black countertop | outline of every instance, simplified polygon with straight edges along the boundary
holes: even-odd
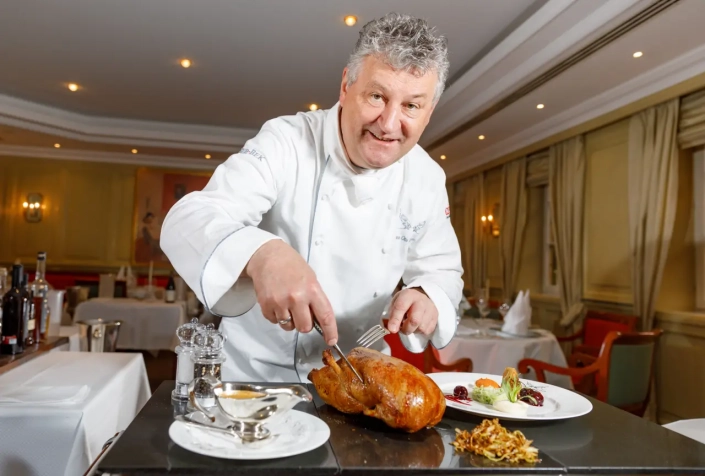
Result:
[[[212,458],[193,453],[178,446],[169,439],[168,432],[175,412],[184,412],[171,404],[171,392],[175,385],[172,381],[163,383],[127,429],[113,444],[97,464],[95,474],[123,475],[127,476],[165,474],[201,475],[302,474],[310,475],[345,474],[388,474],[398,472],[421,474],[489,473],[496,474],[692,474],[705,472],[705,445],[593,399],[593,412],[581,417],[553,422],[501,422],[509,430],[521,430],[540,452],[541,462],[535,465],[514,465],[496,464],[485,458],[468,454],[457,454],[449,443],[454,440],[456,428],[471,430],[483,419],[448,407],[442,421],[436,427],[409,434],[390,429],[380,421],[360,415],[345,415],[323,403],[310,385],[314,398],[313,404],[300,404],[295,408],[318,416],[329,425],[331,432],[330,440],[318,449],[292,457],[261,461],[241,461]]]

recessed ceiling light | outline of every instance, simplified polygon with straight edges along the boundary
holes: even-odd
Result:
[[[355,25],[357,21],[357,17],[353,15],[347,15],[344,20],[345,24],[349,26],[353,26]]]
[[[137,154],[138,152],[138,150],[137,149],[133,149],[130,151],[134,154]]]
[[[68,89],[73,92],[76,92],[79,88],[79,86],[77,84],[73,83],[69,83],[68,85]]]
[[[539,109],[543,109],[545,107],[544,104],[537,104],[536,108]]]
[[[205,154],[205,158],[207,159],[211,159],[211,155],[209,154]]]
[[[633,52],[633,57],[635,58],[639,58],[643,56],[643,52],[639,51],[638,51],[634,53]]]
[[[180,62],[181,66],[184,68],[189,68],[191,65],[191,61],[188,59],[182,59]]]
[[[480,140],[484,140],[485,138],[485,136],[483,135],[479,135],[478,138]]]
[[[315,111],[319,108],[317,104],[314,103],[309,106],[309,108],[311,111]]]
[[[446,155],[441,155],[440,158],[441,160],[445,160],[446,159]]]
[[[58,143],[55,143],[54,146],[55,148],[59,148],[62,146]]]

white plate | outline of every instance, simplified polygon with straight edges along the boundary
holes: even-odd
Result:
[[[241,440],[232,438],[225,434],[214,432],[189,425],[180,421],[174,421],[169,429],[169,436],[178,445],[187,450],[203,455],[220,458],[242,460],[253,460],[279,458],[291,456],[314,450],[329,440],[330,430],[327,424],[317,417],[297,410],[291,410],[278,422],[267,426],[273,435],[266,440],[254,443],[243,444]]]
[[[477,415],[508,420],[557,420],[577,417],[589,413],[592,409],[592,405],[589,400],[574,392],[563,388],[548,384],[524,379],[519,379],[523,384],[542,393],[544,397],[544,405],[540,407],[529,406],[526,416],[519,416],[501,412],[486,404],[472,400],[467,403],[459,403],[446,399],[446,406]],[[461,385],[466,387],[471,398],[474,382],[480,378],[490,378],[501,384],[502,376],[476,373],[442,372],[426,374],[440,387],[444,394],[452,395],[455,387]]]

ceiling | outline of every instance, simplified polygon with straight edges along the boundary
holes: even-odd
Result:
[[[663,89],[668,81],[653,73],[680,59],[668,72],[671,81],[699,73],[699,63],[705,58],[705,11],[700,0],[400,0],[198,0],[125,0],[106,2],[87,0],[3,0],[0,7],[0,155],[176,165],[197,168],[212,168],[234,152],[269,118],[305,110],[313,102],[326,109],[336,102],[342,70],[363,23],[393,10],[424,17],[449,39],[451,67],[449,84],[421,141],[432,156],[448,155],[441,163],[451,177],[528,144],[588,113],[585,105],[611,91],[620,100],[633,99],[636,86],[618,95],[614,89],[646,76],[657,76]],[[542,84],[507,103],[512,94],[566,60],[610,30],[655,6],[663,9],[654,16]],[[355,26],[346,26],[342,18],[351,13],[360,18]],[[193,65],[186,70],[179,65],[181,58],[189,58]],[[81,85],[75,93],[66,88],[70,81]],[[645,55],[637,60],[630,55],[639,49]],[[602,97],[610,105],[620,101]],[[547,106],[539,111],[535,106],[540,102]]]

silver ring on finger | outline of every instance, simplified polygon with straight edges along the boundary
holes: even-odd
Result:
[[[288,314],[288,317],[284,319],[279,320],[278,323],[280,325],[285,325],[292,321],[292,317],[291,314]]]

